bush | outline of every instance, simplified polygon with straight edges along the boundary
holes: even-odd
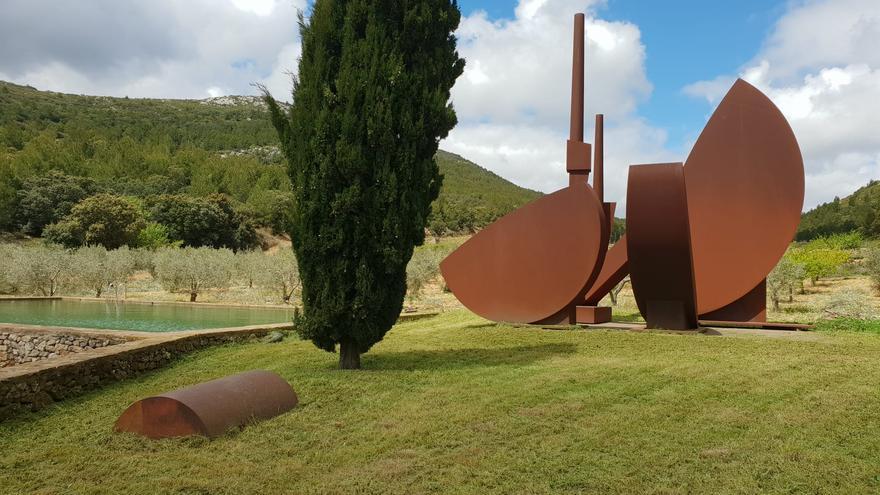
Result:
[[[184,246],[193,247],[205,246],[219,248],[228,248],[236,251],[249,249],[259,246],[259,240],[254,223],[249,216],[237,210],[230,199],[226,195],[216,194],[203,198],[181,195],[162,195],[148,200],[151,220],[167,227],[167,234],[170,239],[180,240]]]
[[[229,286],[233,275],[234,265],[234,256],[231,250],[225,249],[215,249],[204,247],[195,248],[191,247],[183,248],[167,248],[159,250],[154,257],[155,273],[159,281],[168,291],[189,294],[191,302],[195,302],[197,298],[204,290],[214,288],[225,288]]]
[[[876,318],[877,314],[870,302],[868,294],[862,291],[852,290],[842,290],[833,293],[829,299],[823,306],[822,310],[825,315],[830,318],[836,319],[840,318],[852,320],[864,320]]]
[[[819,242],[814,241],[803,247],[792,249],[789,255],[794,262],[803,266],[805,275],[813,283],[824,277],[830,276],[836,273],[842,265],[849,261],[851,255],[848,251],[840,249],[826,247],[825,240]]]
[[[274,190],[255,190],[248,199],[246,205],[256,224],[261,226],[270,227],[274,233],[288,233],[294,204],[293,193]]]
[[[864,239],[861,233],[856,231],[845,233],[838,233],[825,236],[821,236],[809,242],[808,246],[816,248],[833,249],[837,250],[858,249],[862,246]]]
[[[61,172],[53,170],[44,175],[25,179],[17,193],[15,218],[17,223],[26,234],[40,236],[46,226],[59,221],[71,212],[74,206],[97,191],[97,184],[92,179],[69,176]]]
[[[44,235],[47,241],[70,247],[77,247],[87,245],[100,245],[108,249],[115,249],[125,245],[136,246],[140,231],[147,225],[139,207],[127,198],[111,194],[98,194],[79,202],[63,220],[46,228]]]
[[[179,247],[182,241],[171,240],[168,228],[162,224],[154,222],[149,222],[137,235],[136,243],[137,247],[152,250],[159,249],[165,247]]]

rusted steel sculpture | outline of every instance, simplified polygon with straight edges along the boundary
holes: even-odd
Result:
[[[583,90],[584,16],[578,13],[575,18],[572,94],[571,136],[567,144],[568,187],[532,202],[504,217],[471,238],[440,265],[450,289],[466,307],[491,320],[528,323],[594,323],[610,320],[610,309],[597,307],[601,299],[629,273],[631,277],[634,295],[649,327],[682,329],[697,328],[698,319],[727,324],[759,324],[780,329],[780,324],[766,324],[766,277],[784,253],[797,228],[804,198],[804,174],[801,154],[793,132],[778,108],[761,91],[738,79],[712,115],[685,163],[630,166],[627,214],[627,234],[607,249],[615,204],[604,202],[603,149],[603,117],[597,115],[593,187],[587,185],[590,168],[590,145],[583,142]]]
[[[468,308],[487,319],[523,323],[554,323],[569,322],[575,317],[577,303],[581,301],[602,267],[610,233],[610,218],[605,211],[613,207],[603,203],[587,181],[591,168],[591,146],[583,142],[584,16],[580,14],[576,17],[571,123],[571,136],[567,143],[567,169],[571,180],[568,187],[538,199],[500,219],[470,239],[443,261],[441,267],[447,285]]]
[[[114,426],[115,431],[136,433],[154,439],[195,435],[202,435],[212,438],[222,435],[231,428],[242,426],[250,421],[268,419],[293,409],[298,404],[298,398],[289,384],[275,373],[267,371],[248,371],[169,392],[137,401],[124,411]]]

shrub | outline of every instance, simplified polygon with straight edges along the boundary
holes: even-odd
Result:
[[[176,241],[171,239],[169,235],[169,229],[162,224],[154,222],[148,222],[144,228],[137,235],[136,243],[137,247],[152,250],[159,249],[165,247],[178,247],[183,241]]]
[[[812,242],[803,247],[792,249],[789,254],[793,262],[803,265],[805,275],[813,284],[821,278],[835,274],[842,265],[849,261],[850,255],[849,251],[838,249],[825,247],[824,241],[813,243]]]
[[[57,222],[69,214],[76,204],[98,191],[97,184],[91,179],[80,177],[69,176],[61,172],[53,170],[44,175],[25,179],[17,193],[16,210],[15,214],[16,220],[23,232],[31,235],[40,236],[47,225]]]
[[[137,205],[125,197],[105,193],[90,197],[77,204],[63,220],[46,228],[44,235],[47,241],[70,247],[77,247],[87,245],[100,245],[108,249],[115,249],[125,245],[133,246],[137,244],[138,236],[146,225],[142,212]]]
[[[829,299],[823,306],[822,311],[827,317],[834,318],[840,318],[852,320],[864,320],[876,318],[877,314],[876,311],[870,302],[868,294],[857,290],[841,290],[833,293]]]
[[[195,247],[205,246],[219,248],[228,248],[236,251],[249,249],[259,245],[259,240],[254,223],[249,216],[237,210],[230,199],[224,195],[217,194],[203,198],[184,195],[162,195],[148,200],[150,216],[153,221],[165,225],[169,239],[180,240],[184,246]]]

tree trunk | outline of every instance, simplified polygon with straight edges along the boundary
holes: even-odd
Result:
[[[340,342],[339,353],[340,357],[339,360],[339,365],[340,369],[361,369],[360,358],[360,354],[355,343],[349,340],[344,340]]]
[[[789,303],[793,303],[793,290],[792,286],[789,286],[788,289],[789,289],[788,292],[789,295],[788,300]]]
[[[780,303],[779,298],[778,296],[774,294],[771,298],[773,305],[774,310],[780,310]]]
[[[191,292],[190,295],[190,302],[196,302],[197,294],[196,292]]]
[[[96,293],[95,297],[98,298],[100,298],[102,294],[102,288],[100,287],[96,287]]]

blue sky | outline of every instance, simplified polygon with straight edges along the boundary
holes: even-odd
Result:
[[[785,13],[785,2],[768,0],[676,0],[669,1],[632,0],[607,0],[606,4],[597,10],[598,16],[606,20],[629,22],[638,26],[647,55],[645,62],[647,75],[654,89],[649,99],[640,105],[638,113],[652,124],[669,132],[669,148],[683,151],[695,138],[712,109],[708,102],[683,93],[682,89],[693,82],[711,79],[721,74],[734,74],[755,56],[776,21]],[[477,11],[485,11],[492,20],[513,19],[517,0],[458,0],[463,15],[471,15]]]

